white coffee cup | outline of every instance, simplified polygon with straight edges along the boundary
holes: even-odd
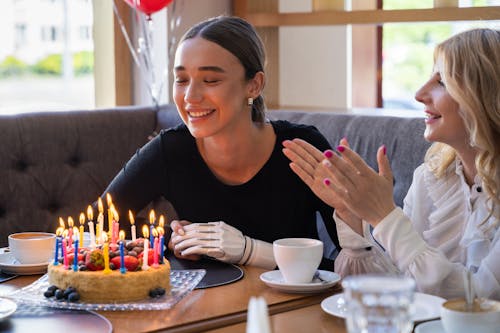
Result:
[[[16,260],[23,264],[35,264],[48,263],[55,253],[55,243],[56,235],[52,233],[38,232],[22,232],[9,235],[8,238],[8,242],[10,251]]]
[[[494,333],[499,332],[500,324],[500,302],[493,300],[479,298],[474,301],[471,308],[467,308],[465,299],[455,299],[444,302],[441,308],[441,320],[444,328],[447,333],[467,333],[471,332],[478,333]]]
[[[274,241],[273,244],[274,258],[286,283],[295,284],[308,283],[312,282],[313,276],[320,264],[323,254],[323,245],[322,241],[316,239],[302,238],[287,238]]]

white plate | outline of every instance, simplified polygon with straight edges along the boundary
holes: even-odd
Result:
[[[0,270],[5,273],[11,274],[24,275],[44,274],[47,270],[48,263],[30,264],[22,264],[17,261],[10,252],[5,252],[0,254]]]
[[[424,321],[441,317],[440,316],[440,308],[445,299],[437,296],[415,292],[414,311],[412,318],[414,322]],[[327,298],[322,301],[321,306],[324,311],[330,314],[338,317],[345,318],[346,314],[345,302],[342,293],[340,293]]]
[[[416,326],[415,331],[415,333],[445,333],[444,327],[442,325],[441,320],[432,320],[434,321],[425,322],[420,324]]]
[[[328,271],[323,270],[319,270],[320,277],[325,281],[323,282],[316,280],[310,283],[295,284],[291,284],[285,283],[281,273],[278,269],[260,274],[260,279],[269,286],[282,291],[294,293],[305,293],[316,292],[324,290],[330,288],[336,284],[340,281],[340,276],[336,273]]]
[[[9,316],[16,311],[17,307],[16,303],[8,299],[4,298],[0,298],[0,321]]]

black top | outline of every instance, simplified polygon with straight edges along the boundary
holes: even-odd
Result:
[[[333,209],[318,199],[305,183],[290,169],[288,159],[282,152],[282,143],[285,139],[302,138],[323,151],[330,148],[329,144],[315,127],[293,124],[287,121],[272,121],[271,123],[277,136],[275,146],[271,156],[259,172],[249,181],[240,185],[226,185],[215,177],[202,158],[197,148],[195,140],[185,125],[165,130],[139,150],[126,164],[109,186],[106,192],[110,192],[117,209],[130,209],[136,213],[156,198],[162,196],[174,206],[179,218],[193,222],[223,221],[240,230],[247,236],[269,242],[280,238],[295,237],[318,238],[316,223],[316,211],[320,212],[330,235],[336,245],[338,244],[334,221],[332,217]]]

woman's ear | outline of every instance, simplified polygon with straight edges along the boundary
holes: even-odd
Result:
[[[255,99],[259,96],[260,96],[264,88],[265,84],[265,76],[264,72],[260,71],[258,72],[257,72],[253,78],[249,80],[248,85],[248,97],[251,97]]]

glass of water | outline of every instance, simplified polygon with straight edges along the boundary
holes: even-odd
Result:
[[[342,283],[347,309],[347,318],[346,316],[347,329],[349,333],[410,333],[413,327],[413,322],[411,318],[414,296],[415,282],[413,279],[406,277],[375,275],[358,275],[346,277]]]

